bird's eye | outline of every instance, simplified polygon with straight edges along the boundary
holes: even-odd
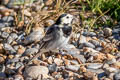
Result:
[[[70,16],[65,17],[68,19],[69,17]]]

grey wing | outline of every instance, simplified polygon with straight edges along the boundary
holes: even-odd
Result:
[[[40,42],[40,49],[43,48],[45,48],[49,43],[51,41],[54,39],[55,31],[53,30],[55,30],[54,26],[52,27],[50,27],[47,31],[44,37],[43,38]]]

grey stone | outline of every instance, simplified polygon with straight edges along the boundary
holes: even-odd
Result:
[[[17,39],[18,37],[19,36],[15,33],[11,33],[10,35],[13,39]]]
[[[19,67],[23,66],[25,65],[21,62],[17,62],[15,66],[16,69],[21,68]]]
[[[118,72],[114,74],[114,80],[120,80],[120,71],[118,71]]]
[[[77,54],[73,54],[72,56],[79,59],[82,63],[85,63],[86,61],[85,57],[82,55]]]
[[[19,58],[15,58],[11,59],[8,59],[7,63],[14,63],[19,61]]]
[[[96,40],[90,40],[89,42],[93,44],[97,47],[100,46],[100,42]]]
[[[104,30],[104,35],[107,37],[112,35],[112,29],[110,28],[104,28],[103,32]]]
[[[83,44],[85,48],[86,47],[95,48],[95,47],[92,43],[88,42],[87,42]]]
[[[92,63],[88,64],[87,68],[90,69],[97,69],[101,68],[103,64],[99,63]]]
[[[10,54],[12,54],[16,53],[16,52],[11,45],[10,45],[6,43],[5,43],[3,47],[5,50],[10,52]]]
[[[4,16],[2,19],[3,22],[13,22],[14,20],[15,19],[11,16]]]
[[[116,59],[114,58],[106,61],[107,64],[111,64],[116,63]]]
[[[6,39],[9,35],[9,33],[5,32],[3,32],[1,36]]]
[[[48,65],[49,72],[52,73],[56,71],[57,71],[57,65],[54,63],[50,65]]]
[[[4,23],[0,23],[0,28],[6,27],[5,26],[5,24]]]
[[[68,70],[76,72],[80,69],[80,66],[78,65],[67,65],[66,68]]]
[[[31,67],[26,67],[23,75],[24,75],[25,78],[30,77],[34,79],[37,79],[40,75],[44,75],[42,76],[47,75],[48,75],[49,70],[48,69],[46,66],[29,66]]]
[[[100,51],[104,48],[100,47],[97,47],[96,50],[98,51]]]
[[[7,43],[10,44],[16,39],[18,38],[17,34],[13,33],[11,33],[7,40]]]
[[[89,36],[91,37],[96,36],[96,33],[94,32],[89,32]]]
[[[26,50],[23,55],[28,55],[33,54],[38,52],[38,49],[34,48],[30,48]]]

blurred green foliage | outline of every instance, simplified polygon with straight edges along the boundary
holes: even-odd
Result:
[[[116,20],[120,20],[120,0],[87,0],[88,6],[91,8],[89,9],[93,11],[91,12],[97,13],[97,12],[101,14],[106,11],[109,10],[107,13],[109,15],[113,18],[118,19]]]

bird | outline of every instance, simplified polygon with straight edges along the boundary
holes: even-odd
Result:
[[[47,28],[45,35],[42,39],[42,41],[41,39],[39,43],[40,45],[39,52],[30,60],[31,62],[34,58],[35,59],[41,55],[43,51],[44,52],[53,51],[53,52],[57,50],[62,49],[62,47],[63,47],[67,44],[68,44],[70,38],[72,33],[72,23],[74,19],[74,16],[70,14],[64,13],[65,14],[61,14],[58,18],[54,24]]]

